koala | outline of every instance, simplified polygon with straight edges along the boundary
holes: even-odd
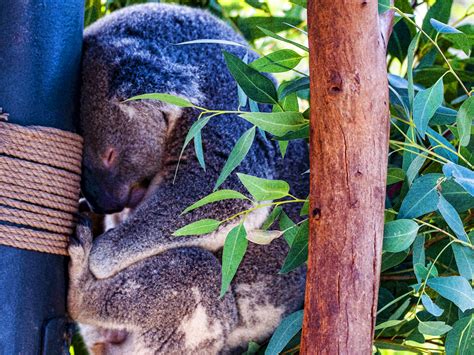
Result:
[[[171,234],[180,227],[203,218],[223,219],[252,206],[248,200],[224,200],[180,216],[185,208],[210,193],[236,141],[251,125],[234,114],[221,115],[210,120],[202,132],[202,142],[206,160],[206,170],[201,169],[191,145],[179,159],[187,132],[200,113],[195,109],[178,107],[158,101],[124,101],[135,95],[156,92],[180,96],[200,106],[216,110],[236,111],[239,107],[236,83],[226,68],[222,48],[240,57],[248,54],[250,60],[257,58],[240,35],[229,26],[206,11],[168,4],[148,4],[127,7],[101,19],[85,30],[83,47],[80,128],[84,141],[82,192],[93,212],[110,215],[126,209],[127,218],[93,239],[90,221],[81,220],[70,246],[70,280],[68,307],[71,317],[81,324],[82,334],[90,350],[97,354],[144,354],[167,353],[228,354],[245,350],[249,341],[265,342],[285,316],[301,308],[304,300],[305,267],[283,275],[277,274],[289,249],[282,237],[267,245],[249,244],[246,254],[226,294],[219,299],[222,250],[227,234],[241,220],[231,220],[212,233],[198,236],[176,237]],[[292,187],[292,194],[303,198],[308,192],[307,175],[302,175],[308,168],[308,149],[305,141],[292,141],[283,161],[276,141],[257,133],[252,147],[237,171],[269,179],[285,179]],[[271,210],[262,207],[249,214],[244,223],[247,230],[259,229]],[[245,47],[213,44],[178,44],[198,39],[216,39],[236,42]],[[234,173],[220,187],[245,192]],[[299,219],[298,209],[290,208],[285,211],[294,219]]]

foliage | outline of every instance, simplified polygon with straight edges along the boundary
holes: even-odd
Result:
[[[440,0],[427,3],[396,0],[392,9],[387,1],[380,1],[379,11],[395,10],[395,22],[388,50],[388,57],[391,128],[381,283],[375,333],[374,352],[383,353],[387,350],[415,353],[441,352],[444,347],[447,354],[461,354],[473,349],[472,337],[474,300],[472,286],[474,271],[474,228],[472,215],[474,206],[474,146],[472,122],[474,115],[474,101],[471,88],[474,80],[474,61],[470,56],[474,42],[474,26],[465,22],[474,12],[473,5],[454,21],[451,12],[453,0]],[[260,232],[247,231],[241,222],[228,233],[223,252],[222,295],[228,289],[249,242],[268,243],[275,238],[284,237],[291,248],[280,272],[288,272],[305,263],[307,256],[308,232],[307,214],[308,202],[305,196],[292,196],[285,181],[263,179],[243,174],[237,174],[248,196],[232,190],[217,190],[224,180],[236,171],[252,145],[257,130],[278,141],[284,156],[289,140],[309,138],[308,97],[309,85],[304,11],[305,1],[293,0],[276,16],[273,12],[273,1],[222,1],[213,8],[241,31],[260,53],[267,54],[251,63],[224,51],[227,67],[238,84],[241,107],[236,114],[255,126],[241,137],[230,154],[212,193],[186,209],[183,213],[223,199],[250,199],[253,206],[221,221],[211,220],[197,221],[176,231],[174,235],[183,235],[207,233],[230,221],[242,221],[255,209],[272,207],[273,211]],[[284,319],[267,346],[251,342],[247,353],[297,353],[302,314],[300,310]],[[194,106],[200,113],[187,135],[185,146],[194,139],[197,157],[205,169],[200,133],[209,121],[226,112],[197,106],[170,95],[147,97],[183,106]],[[279,208],[287,204],[300,204],[303,219],[296,224]],[[273,111],[269,113],[258,112],[258,102],[273,105]],[[280,83],[277,88],[263,73],[277,73]],[[243,17],[235,14],[244,12],[253,7],[253,16]],[[280,231],[267,230],[276,225]]]

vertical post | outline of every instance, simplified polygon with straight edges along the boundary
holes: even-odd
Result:
[[[311,173],[310,196],[310,235],[305,307],[301,350],[303,354],[371,354],[373,331],[375,321],[383,234],[383,222],[389,129],[388,94],[385,53],[386,39],[381,32],[376,1],[309,0],[308,5],[308,16],[310,51],[311,101],[311,128],[310,149]]]
[[[0,2],[0,106],[11,115],[9,121],[17,124],[48,126],[70,131],[74,129],[77,107],[78,84],[82,38],[84,4],[82,0],[71,0],[64,2],[53,0],[34,1],[16,0]],[[64,351],[65,335],[66,268],[67,260],[61,256],[18,249],[0,245],[0,354],[60,354]]]

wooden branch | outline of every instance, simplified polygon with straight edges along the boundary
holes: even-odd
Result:
[[[388,92],[385,51],[387,46],[381,31],[388,37],[388,32],[380,26],[376,1],[309,0],[308,5],[308,15],[310,50],[311,102],[311,149],[310,234],[304,322],[301,349],[302,354],[371,354],[377,302],[383,233],[383,224],[389,129]]]

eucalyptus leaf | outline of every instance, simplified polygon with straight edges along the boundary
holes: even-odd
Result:
[[[407,55],[407,69],[408,91],[408,96],[409,100],[410,112],[413,112],[414,94],[413,71],[413,64],[414,60],[415,52],[418,46],[418,42],[420,37],[420,32],[418,32],[412,40],[408,48]]]
[[[241,117],[267,132],[276,136],[282,136],[289,132],[299,130],[308,124],[301,113],[297,112],[247,112],[249,113],[240,114]]]
[[[455,243],[452,246],[453,251],[457,267],[460,275],[464,277],[468,280],[474,280],[474,250],[467,246]]]
[[[279,226],[280,230],[284,232],[284,237],[288,244],[289,245],[291,246],[298,232],[299,227],[291,220],[285,212],[282,212],[281,217],[279,222]]]
[[[287,273],[294,270],[302,265],[307,261],[308,253],[308,232],[309,224],[308,219],[301,224],[295,237],[292,243],[289,251],[283,263],[280,273]]]
[[[271,53],[263,57],[257,59],[250,64],[250,68],[251,67],[261,72],[276,73],[285,72],[290,70],[297,66],[303,57],[294,51],[289,49],[283,49]]]
[[[301,330],[303,321],[303,310],[301,310],[291,314],[283,319],[273,334],[265,351],[265,355],[276,355],[280,354],[285,347],[292,338]]]
[[[453,325],[453,329],[449,332],[446,338],[445,345],[446,355],[460,355],[467,354],[474,349],[474,337],[472,336],[474,329],[474,315],[470,315],[460,319]]]
[[[255,244],[262,245],[266,245],[270,244],[273,240],[278,238],[283,234],[281,231],[275,230],[252,230],[247,233],[247,239],[253,243]]]
[[[440,336],[446,333],[452,329],[452,327],[448,325],[441,321],[427,321],[425,322],[420,322],[418,326],[418,329],[422,334],[427,335],[436,336]]]
[[[397,219],[399,220],[392,221],[385,224],[384,229],[383,250],[389,252],[395,253],[400,252],[408,248],[413,242],[417,234],[419,227],[417,223],[412,220],[406,219]]]
[[[240,47],[248,49],[248,45],[237,42],[227,40],[217,39],[199,39],[195,40],[181,42],[174,45],[181,45],[202,44],[212,44],[227,45]]]
[[[385,184],[389,185],[402,181],[404,181],[405,175],[405,171],[404,173],[403,169],[397,168],[389,168],[387,174],[387,183]]]
[[[416,179],[402,202],[398,216],[399,219],[410,218],[415,218],[425,214],[436,210],[439,198],[437,188],[438,180],[443,176],[440,174],[426,174]]]
[[[434,152],[447,159],[455,163],[459,162],[458,161],[458,157],[456,149],[448,140],[438,133],[431,128],[429,126],[426,131],[431,145],[434,147]]]
[[[216,230],[219,226],[220,222],[214,219],[203,219],[189,224],[175,231],[172,235],[175,236],[181,236],[198,235],[207,234],[212,232]]]
[[[200,165],[203,169],[205,171],[206,169],[204,155],[202,142],[202,138],[201,131],[198,131],[194,136],[194,145],[196,156]]]
[[[278,96],[273,82],[268,78],[246,64],[240,59],[231,53],[224,51],[223,53],[228,69],[238,84],[249,98],[261,103],[270,103],[274,104],[278,102]]]
[[[186,99],[183,98],[175,95],[160,93],[151,93],[147,94],[144,94],[135,96],[130,98],[124,101],[145,100],[156,100],[168,103],[176,106],[183,107],[194,107],[196,106]]]
[[[433,18],[431,18],[430,21],[430,23],[435,30],[439,33],[459,34],[460,34],[464,33],[455,28],[439,21]]]
[[[310,81],[309,77],[304,76],[299,78],[292,81],[284,87],[280,94],[280,99],[282,99],[291,94],[294,93],[298,92],[302,90],[308,90],[310,85]]]
[[[422,303],[425,308],[428,312],[436,317],[439,317],[444,311],[444,310],[434,303],[428,295],[424,294],[421,297]]]
[[[251,195],[258,201],[267,201],[282,198],[288,195],[289,191],[289,187],[288,183],[282,180],[272,180],[260,178],[253,176],[241,173],[237,173],[238,177],[242,183]]]
[[[198,208],[211,203],[224,200],[231,199],[249,199],[244,195],[237,191],[223,189],[225,190],[220,190],[213,192],[205,197],[199,200],[190,206],[185,209],[181,214],[184,214]]]
[[[246,236],[246,231],[242,222],[229,232],[226,238],[223,249],[222,258],[222,280],[221,284],[220,297],[223,297],[228,289],[233,278],[234,277],[247,249],[248,243]]]
[[[214,189],[215,191],[223,183],[236,167],[244,160],[250,149],[253,143],[255,135],[255,126],[244,132],[236,143],[228,157],[228,158],[215,184]]]
[[[460,107],[456,119],[457,125],[460,138],[460,144],[463,146],[467,146],[469,143],[471,135],[471,130],[472,124],[474,117],[474,96],[470,96]]]
[[[308,47],[305,46],[291,40],[290,40],[278,35],[275,33],[269,30],[259,26],[256,27],[266,35],[273,38],[278,40],[284,42],[291,44],[307,52],[309,52]]]
[[[407,257],[409,253],[409,249],[403,251],[395,253],[384,252],[382,255],[382,259],[381,270],[383,272],[391,268],[401,264]]]
[[[460,309],[464,312],[468,309],[474,308],[474,294],[471,286],[468,281],[464,277],[460,276],[450,276],[444,277],[430,278],[427,283],[429,287],[436,291],[443,297],[451,301]]]
[[[474,172],[471,170],[459,165],[452,163],[448,163],[443,166],[443,172],[447,178],[451,177],[469,193],[474,197]]]
[[[442,105],[443,101],[443,93],[444,91],[442,78],[440,78],[433,86],[427,89],[418,92],[414,99],[413,110],[413,120],[415,124],[417,130],[423,139],[430,120],[433,116],[438,108]]]
[[[453,206],[440,194],[438,204],[438,209],[450,228],[451,228],[458,238],[466,242],[469,242],[469,240],[466,233],[461,219],[459,215]]]

